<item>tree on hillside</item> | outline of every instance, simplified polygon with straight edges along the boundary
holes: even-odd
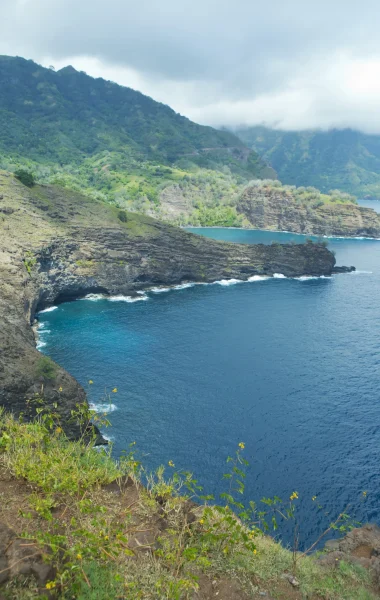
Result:
[[[22,183],[26,186],[29,187],[33,187],[36,183],[34,175],[30,172],[24,169],[17,169],[14,173],[15,177]]]

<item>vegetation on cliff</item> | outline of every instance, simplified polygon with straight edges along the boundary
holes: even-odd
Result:
[[[380,198],[380,136],[367,134],[349,129],[322,131],[282,131],[259,126],[239,129],[236,133],[242,141],[257,152],[272,165],[281,180],[288,184],[314,186],[326,192],[331,189],[337,188],[360,197]]]
[[[102,79],[95,79],[70,67],[57,71],[44,68],[30,60],[1,56],[0,61],[0,168],[13,171],[21,167],[31,170],[39,182],[59,184],[140,212],[159,212],[162,191],[179,183],[185,197],[202,197],[206,199],[227,198],[239,186],[254,176],[270,177],[273,173],[254,151],[250,150],[232,133],[198,125],[164,105],[136,91]]]
[[[275,181],[254,181],[249,184],[240,196],[237,207],[238,213],[247,220],[248,226],[258,229],[285,231],[300,233],[331,236],[380,237],[380,216],[372,209],[359,206],[353,197],[346,193],[334,190],[327,194],[323,194],[313,187],[306,187],[285,186]]]
[[[373,600],[377,597],[371,573],[345,556],[327,563],[300,552],[292,552],[265,535],[260,523],[279,513],[293,519],[299,495],[292,491],[286,501],[264,499],[263,508],[247,508],[243,499],[245,462],[243,441],[239,443],[236,453],[227,462],[226,491],[218,501],[205,494],[190,473],[177,471],[173,461],[151,474],[144,470],[133,441],[119,461],[112,458],[111,449],[96,450],[82,437],[75,442],[67,440],[57,413],[47,409],[37,396],[38,416],[33,423],[25,423],[0,411],[0,470],[1,490],[0,519],[0,592],[6,600],[30,600],[38,598],[53,598],[87,600],[107,600],[111,598],[159,600],[208,600],[217,596],[222,600],[246,600],[263,597],[320,600]],[[87,420],[87,409],[79,405],[72,411],[71,418]],[[91,415],[106,426],[105,416]],[[334,527],[345,521],[342,514]]]
[[[269,194],[276,193],[284,199],[293,199],[296,205],[312,211],[317,208],[324,206],[347,204],[357,204],[355,197],[335,189],[326,194],[313,187],[299,187],[282,184],[279,180],[267,179],[251,181],[245,186],[241,188],[225,202],[215,201],[204,202],[200,201],[193,204],[192,208],[176,217],[175,222],[183,225],[206,226],[222,226],[251,227],[252,225],[242,212],[237,209],[248,189],[257,200],[264,200]],[[267,229],[264,222],[262,228]]]

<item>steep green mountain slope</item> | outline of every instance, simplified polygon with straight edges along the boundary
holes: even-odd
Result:
[[[198,125],[176,113],[171,109],[133,90],[102,79],[95,79],[69,66],[59,71],[44,68],[29,60],[4,56],[0,56],[0,167],[12,170],[19,164],[32,168],[40,181],[57,183],[93,194],[126,207],[149,212],[160,208],[162,190],[174,185],[174,196],[180,184],[182,196],[191,203],[201,198],[211,202],[227,199],[238,185],[254,177],[270,177],[272,173],[255,152],[251,151],[232,133]]]
[[[259,127],[240,129],[237,133],[242,141],[258,152],[270,163],[277,172],[280,179],[285,183],[299,185],[311,185],[325,191],[337,188],[360,197],[380,198],[380,135],[370,135],[349,129],[344,130],[288,132]]]

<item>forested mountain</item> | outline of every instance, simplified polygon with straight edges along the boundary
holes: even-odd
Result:
[[[306,186],[314,186],[325,192],[335,188],[354,194],[359,197],[380,197],[380,135],[370,135],[349,129],[324,131],[305,131],[287,132],[258,126],[240,129],[236,132],[244,142],[259,153],[262,157],[270,163],[277,172],[279,179],[285,183]]]
[[[40,181],[57,183],[85,191],[130,208],[140,210],[159,210],[163,190],[174,185],[174,192],[180,188],[180,195],[191,202],[222,202],[236,192],[236,188],[250,178],[273,175],[256,153],[250,150],[232,133],[198,125],[169,108],[136,91],[102,79],[95,79],[69,66],[57,72],[42,67],[29,59],[0,56],[0,167],[12,170],[21,165],[26,165],[33,170]]]

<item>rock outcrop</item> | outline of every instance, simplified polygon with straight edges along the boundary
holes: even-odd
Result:
[[[358,564],[368,569],[372,572],[376,586],[380,586],[380,529],[378,525],[374,524],[367,524],[362,527],[351,530],[344,538],[331,540],[326,543],[325,548],[325,554],[320,555],[319,562],[325,565],[330,566],[338,565],[340,561],[346,561]]]
[[[289,190],[273,187],[261,188],[252,185],[244,191],[237,205],[237,211],[245,216],[253,228],[277,231],[288,231],[297,233],[329,236],[370,237],[375,238],[380,237],[380,215],[372,209],[359,206],[350,202],[330,202],[302,203],[298,202]]]
[[[0,333],[0,404],[16,413],[25,412],[26,400],[41,394],[47,403],[56,403],[65,423],[69,422],[71,411],[77,403],[85,400],[85,391],[65,370],[44,358],[37,350],[32,324],[37,311],[53,304],[92,293],[117,294],[132,294],[151,286],[177,284],[187,281],[211,282],[223,278],[247,279],[254,275],[272,275],[277,272],[290,276],[331,274],[335,265],[334,255],[322,244],[255,246],[223,243],[204,238],[140,215],[120,211],[115,207],[94,201],[74,192],[51,186],[38,186],[28,189],[6,172],[0,172]],[[67,428],[75,435],[76,425]]]

